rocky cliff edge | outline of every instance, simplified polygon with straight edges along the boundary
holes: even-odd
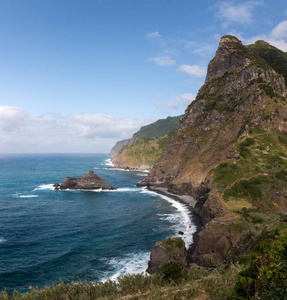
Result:
[[[279,172],[285,172],[286,149],[287,145],[285,135],[287,131],[287,104],[286,97],[287,93],[284,76],[275,71],[268,63],[233,36],[223,36],[221,40],[214,59],[209,63],[206,79],[195,100],[190,104],[181,118],[179,128],[176,136],[166,147],[161,157],[151,170],[148,176],[140,185],[145,185],[159,187],[167,187],[172,193],[192,195],[197,201],[195,210],[202,218],[205,226],[193,255],[193,260],[203,265],[210,266],[227,261],[230,257],[230,250],[237,245],[243,233],[232,231],[232,226],[241,222],[240,210],[244,208],[253,208],[264,207],[267,200],[272,202],[273,195],[279,190],[282,197],[286,196],[282,189],[286,184],[286,174],[281,176],[280,187],[275,187],[278,182],[272,179],[279,177]],[[279,165],[276,170],[267,166],[272,162]],[[286,204],[286,200],[282,200],[284,204],[283,209]]]

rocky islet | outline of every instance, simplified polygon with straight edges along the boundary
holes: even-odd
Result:
[[[82,178],[68,177],[66,177],[64,181],[60,184],[58,183],[54,184],[55,191],[56,190],[67,190],[65,189],[77,190],[81,189],[86,190],[103,189],[101,190],[115,190],[115,188],[106,183],[105,180],[96,175],[93,170],[90,170],[88,174],[83,174]]]

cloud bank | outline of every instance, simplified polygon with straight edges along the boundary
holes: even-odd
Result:
[[[0,106],[0,153],[7,153],[47,152],[65,152],[69,153],[76,152],[108,152],[115,142],[122,139],[129,138],[142,126],[155,121],[155,119],[139,118],[128,118],[109,115],[95,114],[73,114],[66,116],[62,116],[58,114],[47,114],[40,116],[32,116],[27,114],[23,109],[16,107],[4,106]]]

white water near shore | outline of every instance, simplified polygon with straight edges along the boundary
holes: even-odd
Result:
[[[172,204],[172,206],[176,208],[178,212],[179,213],[173,214],[165,214],[159,215],[161,218],[169,220],[172,223],[174,223],[173,229],[177,232],[181,231],[185,234],[181,235],[181,236],[184,241],[187,249],[189,248],[193,241],[193,235],[196,231],[196,227],[194,223],[192,221],[192,216],[189,208],[187,204],[183,204],[176,200],[168,196],[157,193],[153,191],[147,190],[147,188],[144,188],[142,192],[143,193],[148,193],[152,195],[159,196],[166,201]],[[179,236],[177,233],[174,237]]]
[[[158,214],[160,219],[170,221],[168,222],[174,225],[171,225],[171,229],[174,231],[174,235],[169,237],[176,237],[180,236],[184,241],[187,249],[189,248],[193,241],[193,235],[197,230],[196,226],[193,222],[189,204],[185,204],[181,203],[177,200],[172,198],[172,196],[164,195],[160,194],[155,191],[151,191],[144,187],[142,188],[121,188],[115,191],[110,192],[123,191],[139,192],[143,194],[149,194],[149,196],[158,197],[166,201],[172,205],[177,211],[176,213],[168,214]],[[148,266],[148,262],[150,258],[150,252],[143,253],[133,253],[121,259],[117,258],[110,260],[108,263],[116,267],[116,272],[108,278],[114,280],[123,275],[130,274],[145,273]],[[143,174],[142,170],[133,170],[134,172],[138,172],[139,176],[147,175],[148,171]],[[132,171],[129,170],[110,168],[110,170],[127,171]],[[180,231],[184,233],[182,236],[178,234]],[[107,279],[106,277],[101,280],[104,281]],[[105,162],[109,163],[109,159]]]
[[[145,235],[147,235],[151,241],[148,247],[132,247],[131,251],[125,253],[125,248],[121,248],[120,254],[118,251],[104,255],[102,261],[100,257],[98,264],[97,258],[89,260],[87,264],[81,263],[85,266],[78,274],[87,273],[90,277],[94,273],[96,278],[101,281],[105,281],[108,277],[113,280],[122,275],[129,274],[135,274],[145,272],[147,268],[151,250],[156,241],[160,241],[170,237],[182,237],[185,242],[187,249],[190,245],[196,228],[192,221],[192,216],[188,205],[180,202],[173,198],[173,195],[163,195],[155,191],[151,191],[144,187],[136,187],[136,183],[141,180],[147,175],[147,171],[137,170],[118,170],[108,167],[112,165],[110,159],[105,159],[95,167],[102,170],[98,173],[105,178],[110,176],[110,180],[114,178],[118,180],[116,184],[118,190],[72,190],[54,191],[53,183],[47,184],[54,179],[43,177],[44,180],[39,180],[37,185],[32,185],[26,190],[13,195],[13,198],[22,198],[22,200],[14,203],[32,203],[36,205],[50,208],[56,206],[63,216],[69,216],[63,208],[68,203],[69,210],[75,207],[82,208],[79,210],[75,210],[76,215],[79,212],[86,214],[86,208],[95,209],[91,215],[96,214],[98,210],[110,205],[119,212],[107,219],[106,226],[112,225],[109,220],[114,220],[115,216],[125,215],[128,222],[122,222],[127,227],[119,227],[119,223],[121,219],[117,217],[117,222],[115,225],[115,230],[119,230],[117,233],[126,228],[128,233],[126,236],[132,236],[135,232],[136,228],[143,228],[139,236],[132,237],[132,243],[126,242],[129,248],[133,243],[141,243],[137,240],[146,240]],[[111,238],[114,232],[107,231],[102,238],[99,234],[100,243],[94,242],[95,252],[104,242],[112,245],[107,250],[112,249],[114,243],[117,245],[115,250],[122,246],[123,235],[121,239]],[[132,206],[145,207],[149,207],[149,203],[153,203],[153,214],[149,211],[144,211],[137,216],[137,209],[128,217]],[[72,260],[76,252],[80,249],[80,255],[91,257],[91,254],[85,254],[80,248],[82,247],[80,243],[78,246],[73,246],[73,250],[68,253],[64,254],[66,258]],[[96,232],[98,226],[91,226],[99,220],[90,219],[91,231]],[[6,242],[7,234],[1,234],[0,243],[3,245],[9,245]],[[48,213],[47,209],[42,210],[36,210],[47,212],[48,216],[41,218],[41,222],[50,216],[57,216],[57,214]],[[50,264],[56,259],[54,269],[57,269],[59,258],[52,258]],[[128,186],[130,178],[134,179],[133,185]],[[88,240],[95,238],[97,235],[93,234]],[[185,233],[183,236],[178,234],[180,230]],[[33,237],[41,237],[44,235],[33,235]],[[58,269],[57,274],[63,274]],[[70,237],[69,231],[65,236]],[[38,279],[35,277],[34,282],[36,283]],[[105,211],[104,215],[109,213],[109,211]],[[85,234],[90,232],[85,229]],[[88,220],[84,217],[80,223],[84,220]],[[74,241],[74,237],[71,237],[71,241]],[[58,276],[53,272],[52,276]],[[89,165],[88,170],[93,167]],[[102,256],[101,252],[96,254]],[[114,201],[114,199],[119,199],[119,201]],[[151,224],[156,224],[153,226],[148,226]],[[101,269],[96,269],[98,265]],[[72,227],[71,232],[75,231]],[[66,176],[64,172],[62,176]],[[72,207],[69,203],[73,203]],[[161,235],[163,231],[165,234]]]

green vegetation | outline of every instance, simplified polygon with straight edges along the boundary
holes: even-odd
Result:
[[[152,275],[137,274],[121,276],[117,282],[109,280],[103,283],[97,282],[92,282],[62,283],[41,289],[40,290],[30,287],[29,292],[23,293],[15,291],[9,296],[5,290],[0,293],[0,300],[37,299],[52,300],[80,299],[84,300],[97,299],[213,299],[217,300],[232,299],[242,300],[245,299],[262,299],[285,299],[287,292],[287,237],[286,228],[281,232],[276,228],[262,233],[259,239],[254,242],[252,249],[239,258],[239,263],[232,264],[227,268],[223,266],[219,266],[213,270],[206,270],[203,268],[193,268],[186,270],[181,270],[173,260],[163,266],[160,273]],[[244,213],[251,214],[250,210]],[[252,234],[250,231],[249,235],[251,238]]]
[[[220,268],[212,272],[199,268],[194,268],[181,272],[180,276],[176,277],[176,280],[173,279],[176,274],[176,267],[171,264],[164,267],[166,273],[161,275],[157,274],[149,276],[143,274],[127,275],[119,278],[117,283],[112,281],[108,281],[104,283],[79,282],[74,284],[68,283],[62,283],[48,287],[39,290],[31,287],[29,292],[25,293],[14,292],[13,295],[8,295],[4,290],[0,295],[0,300],[19,300],[17,299],[34,300],[39,299],[50,300],[59,299],[57,300],[78,299],[86,300],[95,299],[183,299],[198,299],[199,296],[206,295],[208,299],[216,299],[220,300],[229,299],[234,293],[233,288],[236,277],[240,269],[234,266],[227,270]]]
[[[251,131],[251,136],[235,143],[233,147],[237,150],[240,156],[239,159],[233,159],[227,160],[219,165],[210,172],[214,183],[218,183],[224,188],[223,193],[224,200],[227,201],[238,199],[244,199],[252,202],[259,201],[263,203],[269,201],[275,192],[282,192],[284,195],[287,188],[287,172],[286,147],[287,139],[285,135],[274,131],[266,132],[255,128]]]
[[[272,46],[266,42],[264,41],[257,41],[256,43],[251,45],[247,46],[247,49],[255,55],[260,57],[271,67],[278,73],[283,75],[285,79],[286,84],[287,82],[287,53],[284,52]]]
[[[287,233],[276,233],[278,234],[269,237],[270,239],[263,240],[257,247],[261,250],[262,254],[251,261],[250,266],[242,272],[240,272],[236,281],[235,288],[236,299],[261,299],[287,299],[287,275],[286,271],[287,267]]]
[[[126,139],[124,140],[118,141],[113,147],[110,152],[110,155],[113,156],[117,154],[123,147],[129,143],[130,143],[131,139]]]
[[[144,137],[135,139],[134,141],[123,147],[119,153],[123,162],[130,166],[146,165],[151,166],[156,163],[156,162],[160,157],[167,144],[175,137],[177,131],[175,128],[166,135],[156,139],[149,137]]]
[[[182,239],[176,239],[170,238],[168,239],[163,241],[162,243],[164,247],[168,250],[169,250],[175,247],[182,249],[184,249],[185,245],[185,244]]]
[[[133,135],[133,138],[144,138],[142,137],[158,138],[163,136],[167,134],[171,131],[178,128],[180,119],[180,115],[175,117],[168,117],[165,119],[161,119],[151,124],[141,127],[140,130]]]

